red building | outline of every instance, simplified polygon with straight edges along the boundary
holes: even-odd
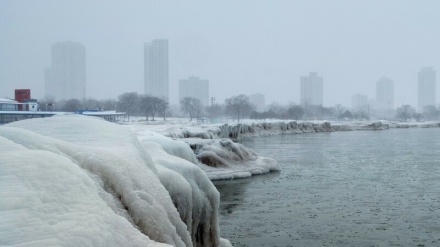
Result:
[[[15,89],[15,100],[20,103],[23,103],[31,99],[31,93],[30,89]],[[18,105],[18,110],[24,110],[23,107],[23,105]]]
[[[15,89],[15,100],[21,103],[22,103],[26,100],[31,99],[31,93],[30,89]]]

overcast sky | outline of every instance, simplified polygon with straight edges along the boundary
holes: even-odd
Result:
[[[34,99],[44,97],[44,68],[50,66],[50,48],[52,43],[63,41],[79,42],[86,46],[87,68],[87,96],[100,99],[113,98],[124,92],[144,92],[143,63],[143,44],[153,39],[164,38],[169,40],[170,92],[171,103],[177,103],[178,80],[190,76],[197,76],[210,81],[210,96],[214,96],[220,102],[233,95],[259,93],[266,94],[266,104],[275,101],[280,103],[299,102],[300,77],[314,71],[324,77],[324,106],[332,106],[336,104],[351,105],[351,95],[361,93],[375,99],[375,82],[384,75],[395,81],[395,106],[405,103],[417,106],[417,73],[421,67],[430,66],[440,72],[440,1],[386,1],[382,0],[348,1],[260,1],[256,0],[242,1],[96,1],[82,0],[70,1],[0,0],[0,97],[13,97],[14,88],[31,88]]]

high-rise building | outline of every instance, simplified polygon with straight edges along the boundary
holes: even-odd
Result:
[[[363,111],[367,111],[368,109],[368,99],[367,95],[359,94],[354,94],[356,95],[352,95],[352,107],[354,110]]]
[[[155,96],[169,101],[169,74],[168,51],[168,40],[162,39],[155,39],[149,43],[145,43],[144,48],[144,68],[145,90],[145,94]]]
[[[322,105],[323,103],[323,78],[319,76],[318,76],[316,72],[310,72],[309,76],[305,76],[301,77],[301,83],[300,87],[301,93],[301,97],[300,97],[302,106],[303,105]]]
[[[86,55],[85,46],[79,43],[67,41],[69,42],[59,42],[52,45],[51,50],[51,67],[45,69],[45,95],[57,99],[73,99],[71,98],[80,99],[85,98],[86,90]]]
[[[418,107],[422,109],[425,106],[431,105],[436,106],[436,73],[434,69],[430,67],[426,67],[421,69],[418,73]]]
[[[379,106],[381,110],[389,111],[394,109],[394,83],[390,78],[386,77],[382,77],[381,79],[377,81],[376,86],[376,97],[377,103]]]
[[[250,102],[252,104],[256,107],[256,111],[259,112],[260,112],[264,111],[265,105],[265,95],[264,95],[260,93],[256,93],[249,96]]]
[[[183,79],[179,80],[179,100],[181,100],[186,97],[190,97],[195,98],[200,100],[202,105],[207,106],[208,106],[209,100],[209,81],[207,80],[199,79],[201,78],[191,76],[187,79]]]

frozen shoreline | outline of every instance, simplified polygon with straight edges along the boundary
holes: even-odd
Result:
[[[220,238],[218,219],[219,194],[210,180],[242,178],[279,170],[279,166],[274,160],[261,157],[242,145],[230,140],[253,136],[338,131],[360,129],[386,129],[391,125],[377,124],[366,126],[355,126],[333,125],[326,122],[308,123],[286,122],[256,123],[243,123],[236,125],[198,125],[190,123],[157,124],[133,123],[121,126],[94,117],[74,116],[58,116],[50,118],[24,120],[0,126],[1,165],[0,182],[0,196],[7,202],[0,205],[0,213],[4,227],[0,235],[0,243],[24,246],[65,244],[79,246],[83,245],[130,246],[201,246],[224,247],[232,246],[227,240]],[[438,127],[438,123],[429,123],[422,127]],[[407,125],[396,125],[391,127],[402,127]]]
[[[431,127],[440,127],[439,123],[435,122],[417,123],[398,123],[385,121],[363,122],[340,122],[318,121],[311,122],[297,121],[259,121],[245,120],[240,123],[224,124],[201,124],[185,121],[181,119],[164,122],[160,121],[154,122],[136,122],[126,125],[142,139],[149,135],[153,132],[170,139],[183,142],[190,146],[197,158],[197,162],[192,161],[207,173],[208,177],[212,180],[243,178],[278,170],[280,169],[276,161],[259,156],[239,143],[233,142],[243,138],[271,135],[288,134],[296,134],[322,132],[367,130],[386,130],[390,128]]]

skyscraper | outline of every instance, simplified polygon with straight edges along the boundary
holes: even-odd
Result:
[[[264,95],[260,93],[256,93],[249,96],[250,102],[252,104],[256,107],[256,111],[260,112],[264,111],[265,103],[265,95]]]
[[[367,111],[368,109],[368,99],[367,95],[359,94],[354,94],[356,95],[352,95],[352,107],[354,110]]]
[[[52,45],[51,50],[51,67],[45,69],[45,95],[57,99],[70,99],[74,98],[79,99],[85,98],[86,88],[86,53],[84,45],[74,42],[66,41],[68,42],[59,42]]]
[[[323,78],[319,76],[318,76],[316,72],[310,72],[309,76],[305,76],[301,77],[301,86],[300,84],[301,92],[301,97],[300,97],[302,106],[303,105],[322,105],[323,103]]]
[[[202,105],[204,106],[208,106],[209,96],[209,81],[200,79],[201,78],[191,76],[187,79],[183,79],[179,80],[179,100],[181,100],[186,97],[190,97],[195,98],[200,100]]]
[[[168,40],[162,39],[155,39],[149,43],[145,43],[144,50],[144,67],[145,89],[145,94],[155,96],[163,99],[169,102],[169,76],[168,53]]]
[[[423,67],[418,73],[418,107],[421,109],[425,106],[431,105],[436,106],[436,73],[434,69],[430,67]]]
[[[388,111],[394,109],[394,83],[391,79],[386,77],[382,77],[381,79],[377,81],[376,86],[376,99],[378,104],[382,111],[383,110]]]

